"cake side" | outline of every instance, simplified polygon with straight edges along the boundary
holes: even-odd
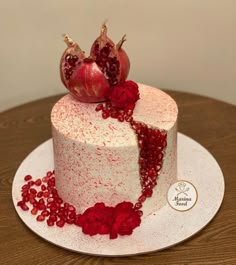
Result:
[[[54,105],[51,115],[54,148],[55,164],[56,184],[59,194],[62,198],[75,206],[79,212],[83,211],[87,208],[92,206],[97,202],[103,202],[107,205],[113,206],[122,201],[136,201],[141,192],[138,161],[139,153],[136,136],[128,123],[115,120],[110,118],[103,120],[101,114],[95,111],[96,104],[88,104],[77,101],[71,95],[67,95]],[[177,161],[176,157],[177,143],[177,121],[178,111],[176,103],[169,95],[158,89],[139,83],[140,99],[136,104],[133,116],[137,121],[146,123],[149,127],[162,129],[167,131],[167,146],[163,166],[156,187],[154,188],[152,197],[145,201],[143,208],[144,216],[162,207],[166,202],[166,193],[168,188],[177,178]]]

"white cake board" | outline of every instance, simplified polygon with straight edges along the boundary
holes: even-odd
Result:
[[[135,229],[131,236],[121,236],[114,240],[110,240],[108,235],[98,235],[91,237],[82,233],[81,228],[74,225],[66,225],[62,228],[55,227],[48,227],[46,223],[37,222],[34,216],[27,212],[22,211],[21,208],[16,206],[17,202],[21,199],[21,188],[24,183],[24,176],[30,174],[35,178],[44,176],[47,171],[54,169],[52,142],[51,139],[43,143],[30,153],[22,163],[18,169],[14,178],[12,189],[12,195],[15,208],[19,216],[26,225],[34,232],[38,235],[51,243],[69,250],[92,255],[105,256],[126,256],[146,253],[154,251],[161,250],[182,242],[195,234],[206,226],[211,221],[218,211],[223,200],[224,192],[224,178],[221,169],[211,154],[205,148],[195,141],[185,135],[178,133],[178,179],[192,183],[196,189],[197,193],[197,201],[191,209],[184,211],[179,211],[172,208],[168,203],[158,211],[142,220],[141,226]]]

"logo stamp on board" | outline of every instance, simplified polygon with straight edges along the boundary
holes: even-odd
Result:
[[[171,186],[168,191],[167,198],[169,205],[174,209],[178,211],[187,211],[193,208],[197,202],[198,196],[197,190],[193,184],[187,181],[183,180],[179,180],[172,185]]]

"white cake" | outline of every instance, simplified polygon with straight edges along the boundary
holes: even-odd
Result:
[[[108,206],[114,206],[119,203],[125,201],[136,202],[141,193],[140,177],[138,160],[139,158],[139,152],[136,135],[128,122],[120,122],[113,118],[103,119],[100,112],[95,111],[97,103],[84,103],[77,100],[72,95],[68,94],[58,101],[52,109],[51,117],[55,164],[56,187],[61,198],[75,206],[78,212],[82,212],[93,205],[98,202],[103,202]],[[165,152],[162,168],[158,177],[157,184],[154,188],[152,196],[146,200],[143,204],[142,210],[144,214],[143,217],[155,212],[167,203],[166,196],[167,191],[171,184],[177,180],[177,123],[178,109],[176,103],[169,95],[158,89],[143,84],[139,84],[139,89],[140,97],[135,106],[133,117],[136,121],[143,122],[151,128],[156,128],[167,131],[167,145]]]

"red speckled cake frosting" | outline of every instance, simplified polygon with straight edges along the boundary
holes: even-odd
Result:
[[[83,211],[87,208],[92,206],[97,202],[103,202],[107,205],[114,206],[118,203],[124,201],[128,201],[135,202],[141,193],[138,158],[139,156],[139,151],[135,134],[130,128],[129,124],[109,118],[104,120],[99,112],[95,112],[96,104],[89,104],[80,102],[70,95],[67,95],[57,102],[53,108],[51,115],[54,149],[56,180],[56,184],[59,194],[63,199],[73,204],[79,212]],[[163,129],[167,131],[167,145],[163,164],[157,184],[150,199],[146,200],[142,209],[145,215],[156,211],[166,204],[166,194],[169,186],[177,180],[177,159],[176,155],[177,147],[177,106],[174,100],[161,90],[139,83],[140,98],[135,107],[133,117],[137,120],[155,128]]]

